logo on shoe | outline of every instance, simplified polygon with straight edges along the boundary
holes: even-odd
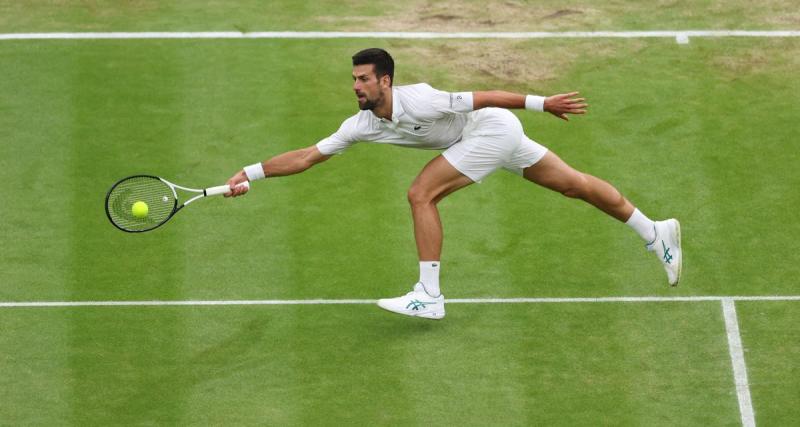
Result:
[[[422,302],[418,300],[411,300],[407,306],[406,305],[406,309],[410,309],[416,311],[427,308],[426,307],[426,305],[436,304],[436,302]]]
[[[662,246],[664,250],[664,254],[663,258],[664,260],[667,264],[671,264],[671,260],[673,259],[672,255],[669,252],[670,248],[666,247],[666,246],[663,240],[662,241]]]

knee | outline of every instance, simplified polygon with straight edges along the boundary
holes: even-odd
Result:
[[[412,208],[416,206],[421,206],[433,203],[434,198],[432,194],[428,191],[420,186],[412,185],[407,194],[408,201]]]
[[[572,179],[568,182],[561,188],[559,190],[564,196],[572,198],[585,199],[588,194],[589,190],[589,185],[587,177],[583,173],[578,173],[574,179]]]

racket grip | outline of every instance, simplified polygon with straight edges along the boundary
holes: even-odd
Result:
[[[227,185],[217,186],[208,188],[204,190],[206,196],[211,196],[224,194],[230,192],[230,187]],[[249,189],[250,185],[248,181],[237,184],[237,188],[243,186]]]

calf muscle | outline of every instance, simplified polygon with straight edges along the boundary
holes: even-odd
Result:
[[[583,200],[618,220],[624,222],[629,219],[634,210],[633,206],[617,189],[607,182],[594,176],[580,172],[572,168],[552,152],[548,152],[540,161],[524,170],[523,176],[527,179],[544,187],[561,193],[568,197]]]

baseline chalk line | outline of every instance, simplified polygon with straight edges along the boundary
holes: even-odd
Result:
[[[276,305],[333,305],[374,304],[378,300],[368,299],[296,299],[292,300],[173,300],[113,301],[40,301],[0,302],[0,308],[47,307],[125,306],[213,306]],[[674,297],[610,297],[588,298],[460,298],[446,299],[446,303],[467,304],[536,304],[559,303],[650,303],[673,302],[734,301],[800,301],[800,295],[796,296],[696,296]]]
[[[552,32],[352,32],[330,31],[282,31],[240,32],[223,31],[211,32],[207,31],[189,32],[57,32],[31,33],[0,33],[0,40],[74,40],[129,39],[334,39],[357,38],[400,39],[540,39],[563,38],[674,38],[680,40],[692,37],[800,37],[800,31],[794,30],[754,31],[746,30],[668,30],[664,31],[574,31]]]

